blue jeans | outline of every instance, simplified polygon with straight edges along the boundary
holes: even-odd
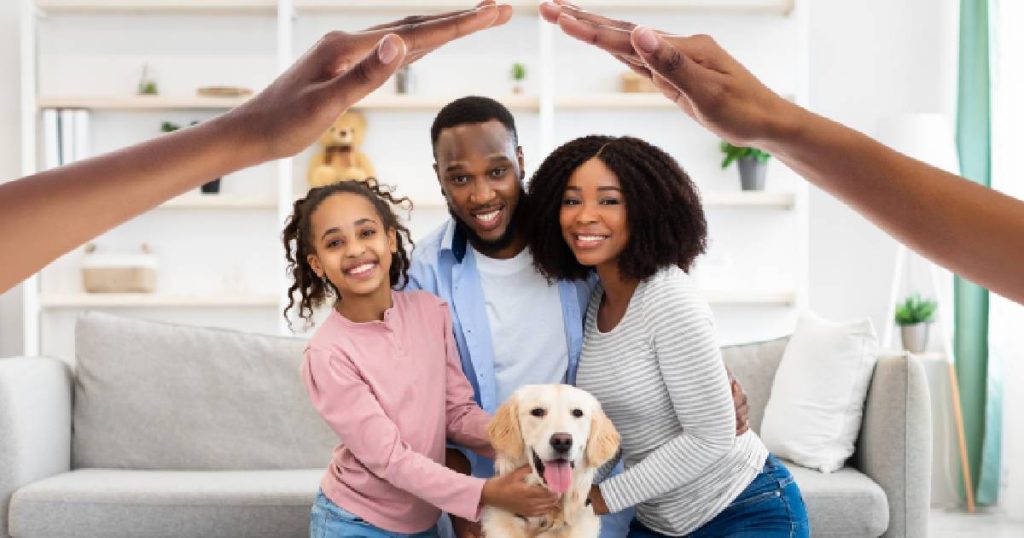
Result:
[[[413,534],[396,533],[378,528],[355,515],[337,506],[326,497],[320,490],[310,512],[310,538],[437,538],[438,534],[435,527],[422,532]]]
[[[805,505],[798,486],[787,468],[774,455],[769,455],[761,472],[739,496],[717,516],[687,536],[691,538],[710,538],[715,537],[748,538],[762,537],[777,538],[787,537],[804,538],[809,537],[809,527]],[[628,538],[653,538],[667,536],[653,531],[634,518]]]

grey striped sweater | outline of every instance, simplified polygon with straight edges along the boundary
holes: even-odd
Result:
[[[752,431],[735,437],[735,412],[709,306],[689,276],[673,265],[639,284],[621,321],[607,334],[597,329],[597,311],[604,291],[600,285],[594,290],[588,309],[584,342],[576,384],[596,396],[622,436],[621,453],[625,471],[602,482],[599,489],[612,512],[636,505],[637,518],[648,527],[665,535],[680,536],[694,531],[728,506],[752,481],[761,470],[768,453],[761,441]]]

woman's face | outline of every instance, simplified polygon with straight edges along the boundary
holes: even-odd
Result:
[[[560,214],[560,224],[563,236],[579,263],[586,266],[597,267],[608,264],[616,264],[629,239],[629,230],[625,200],[618,177],[599,159],[595,157],[585,162],[573,172],[567,184],[563,195]]]
[[[346,193],[333,194],[323,200],[310,217],[310,226],[315,253],[308,255],[307,260],[315,272],[322,278],[326,276],[342,296],[347,299],[376,294],[390,293],[390,280],[389,273],[393,254],[397,249],[397,236],[395,231],[387,229],[370,201],[360,194]]]

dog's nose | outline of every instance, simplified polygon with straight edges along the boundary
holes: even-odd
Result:
[[[572,438],[570,434],[564,433],[556,433],[551,436],[550,441],[551,446],[557,453],[564,454],[568,452],[572,445]]]

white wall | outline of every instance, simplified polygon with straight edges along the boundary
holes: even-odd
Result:
[[[0,71],[3,75],[0,79],[0,183],[20,176],[20,140],[19,39],[19,2],[13,1],[0,2]],[[0,296],[0,358],[20,354],[22,348],[20,287]]]
[[[817,112],[873,136],[879,120],[890,115],[914,112],[939,112],[954,118],[958,2],[951,0],[908,0],[901,2],[878,0],[851,2],[840,0],[815,0],[811,6],[810,39],[811,58],[810,105]],[[870,316],[881,336],[886,325],[890,283],[895,261],[896,243],[858,214],[813,186],[810,198],[810,306],[826,318],[843,320]]]

